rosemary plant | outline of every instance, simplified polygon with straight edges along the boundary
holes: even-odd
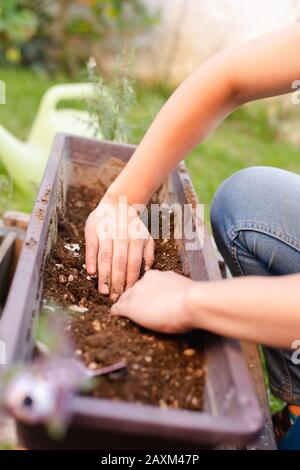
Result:
[[[97,63],[94,58],[90,58],[87,64],[87,69],[88,81],[94,85],[95,91],[93,98],[87,98],[88,124],[92,129],[95,137],[101,135],[104,139],[122,142],[130,142],[131,130],[128,120],[129,112],[136,103],[136,96],[134,88],[134,80],[130,72],[132,61],[132,53],[126,57],[118,57],[117,65],[113,70],[110,79],[105,79],[99,72]]]

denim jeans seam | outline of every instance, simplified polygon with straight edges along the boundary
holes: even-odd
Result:
[[[265,224],[261,223],[254,222],[250,220],[242,220],[244,221],[237,222],[233,225],[229,231],[230,236],[232,241],[237,236],[237,232],[243,230],[243,231],[250,230],[255,231],[266,234],[266,235],[270,235],[285,243],[300,252],[300,240],[296,240],[295,238],[286,235],[277,229],[273,229],[269,226]]]
[[[279,349],[283,365],[284,365],[285,374],[283,388],[285,392],[289,398],[288,402],[292,403],[293,395],[293,384],[292,379],[290,374],[289,369],[287,366],[286,360],[281,349]]]
[[[238,234],[237,232],[239,231],[235,230],[236,225],[234,225],[228,230],[228,234],[230,238],[230,252],[231,258],[233,265],[237,271],[241,276],[244,276],[244,274],[240,264],[238,260],[237,251],[237,247],[234,243],[234,240]]]
[[[300,405],[300,395],[296,393],[293,393],[292,396],[291,404]]]
[[[291,376],[289,370],[287,366],[286,360],[281,349],[278,349],[278,350],[280,354],[283,367],[282,372],[283,372],[282,383],[279,385],[273,385],[273,383],[270,383],[270,386],[275,395],[278,395],[282,400],[287,402],[288,403],[294,403],[294,398],[295,396],[293,392],[293,384]]]
[[[272,392],[276,398],[278,398],[286,403],[295,404],[291,397],[287,391],[272,384],[270,384],[270,389],[271,387]],[[300,399],[300,396],[299,397]]]
[[[275,385],[271,384],[270,383],[270,387],[271,389],[273,394],[278,398],[287,403],[291,404],[300,405],[300,394],[294,393],[290,394],[285,390]]]
[[[233,238],[231,245],[231,249],[230,247],[232,261],[234,266],[242,277],[243,275],[244,277],[244,273],[239,262],[237,254],[237,246],[233,243],[234,239]]]

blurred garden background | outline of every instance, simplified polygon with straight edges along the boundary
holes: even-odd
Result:
[[[0,105],[0,171],[1,193],[0,210],[14,209],[30,211],[33,203],[33,197],[25,194],[20,186],[12,185],[13,178],[4,162],[2,144],[6,130],[19,141],[25,141],[35,117],[43,94],[54,84],[91,81],[99,87],[98,101],[78,99],[71,102],[71,107],[87,110],[93,120],[109,126],[110,103],[117,109],[122,108],[122,132],[104,132],[104,137],[138,143],[155,115],[178,83],[190,72],[214,52],[283,25],[297,21],[300,15],[300,1],[217,0],[213,3],[206,0],[166,0],[162,2],[155,0],[0,0],[0,78],[6,87],[6,103]],[[214,192],[223,179],[243,167],[255,165],[273,165],[296,171],[300,171],[299,144],[299,107],[293,105],[289,96],[250,104],[231,114],[213,135],[192,152],[187,161],[195,187],[208,210]],[[61,101],[59,107],[70,107],[70,102]],[[109,101],[102,96],[109,90]]]

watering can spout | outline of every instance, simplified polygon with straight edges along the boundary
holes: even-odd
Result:
[[[28,147],[26,144],[19,140],[0,124],[0,159],[3,164],[16,185],[26,192],[32,192],[37,186],[41,178],[43,170],[43,166],[39,160],[38,150],[32,147]]]

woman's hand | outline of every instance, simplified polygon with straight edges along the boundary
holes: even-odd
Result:
[[[195,285],[194,281],[171,271],[163,272],[155,270],[149,270],[133,287],[122,294],[118,302],[113,305],[111,309],[111,314],[127,317],[144,327],[157,331],[165,333],[181,333],[189,331],[193,328],[191,314],[188,308],[187,299],[187,295],[191,287]]]
[[[127,205],[123,200],[116,202],[108,197],[104,197],[98,206],[89,216],[87,220],[85,229],[86,247],[86,267],[88,274],[93,275],[98,271],[98,290],[105,295],[109,295],[115,301],[124,290],[132,286],[138,280],[143,258],[145,263],[145,270],[151,269],[154,259],[154,242],[147,229],[139,217],[138,213],[134,207]]]

